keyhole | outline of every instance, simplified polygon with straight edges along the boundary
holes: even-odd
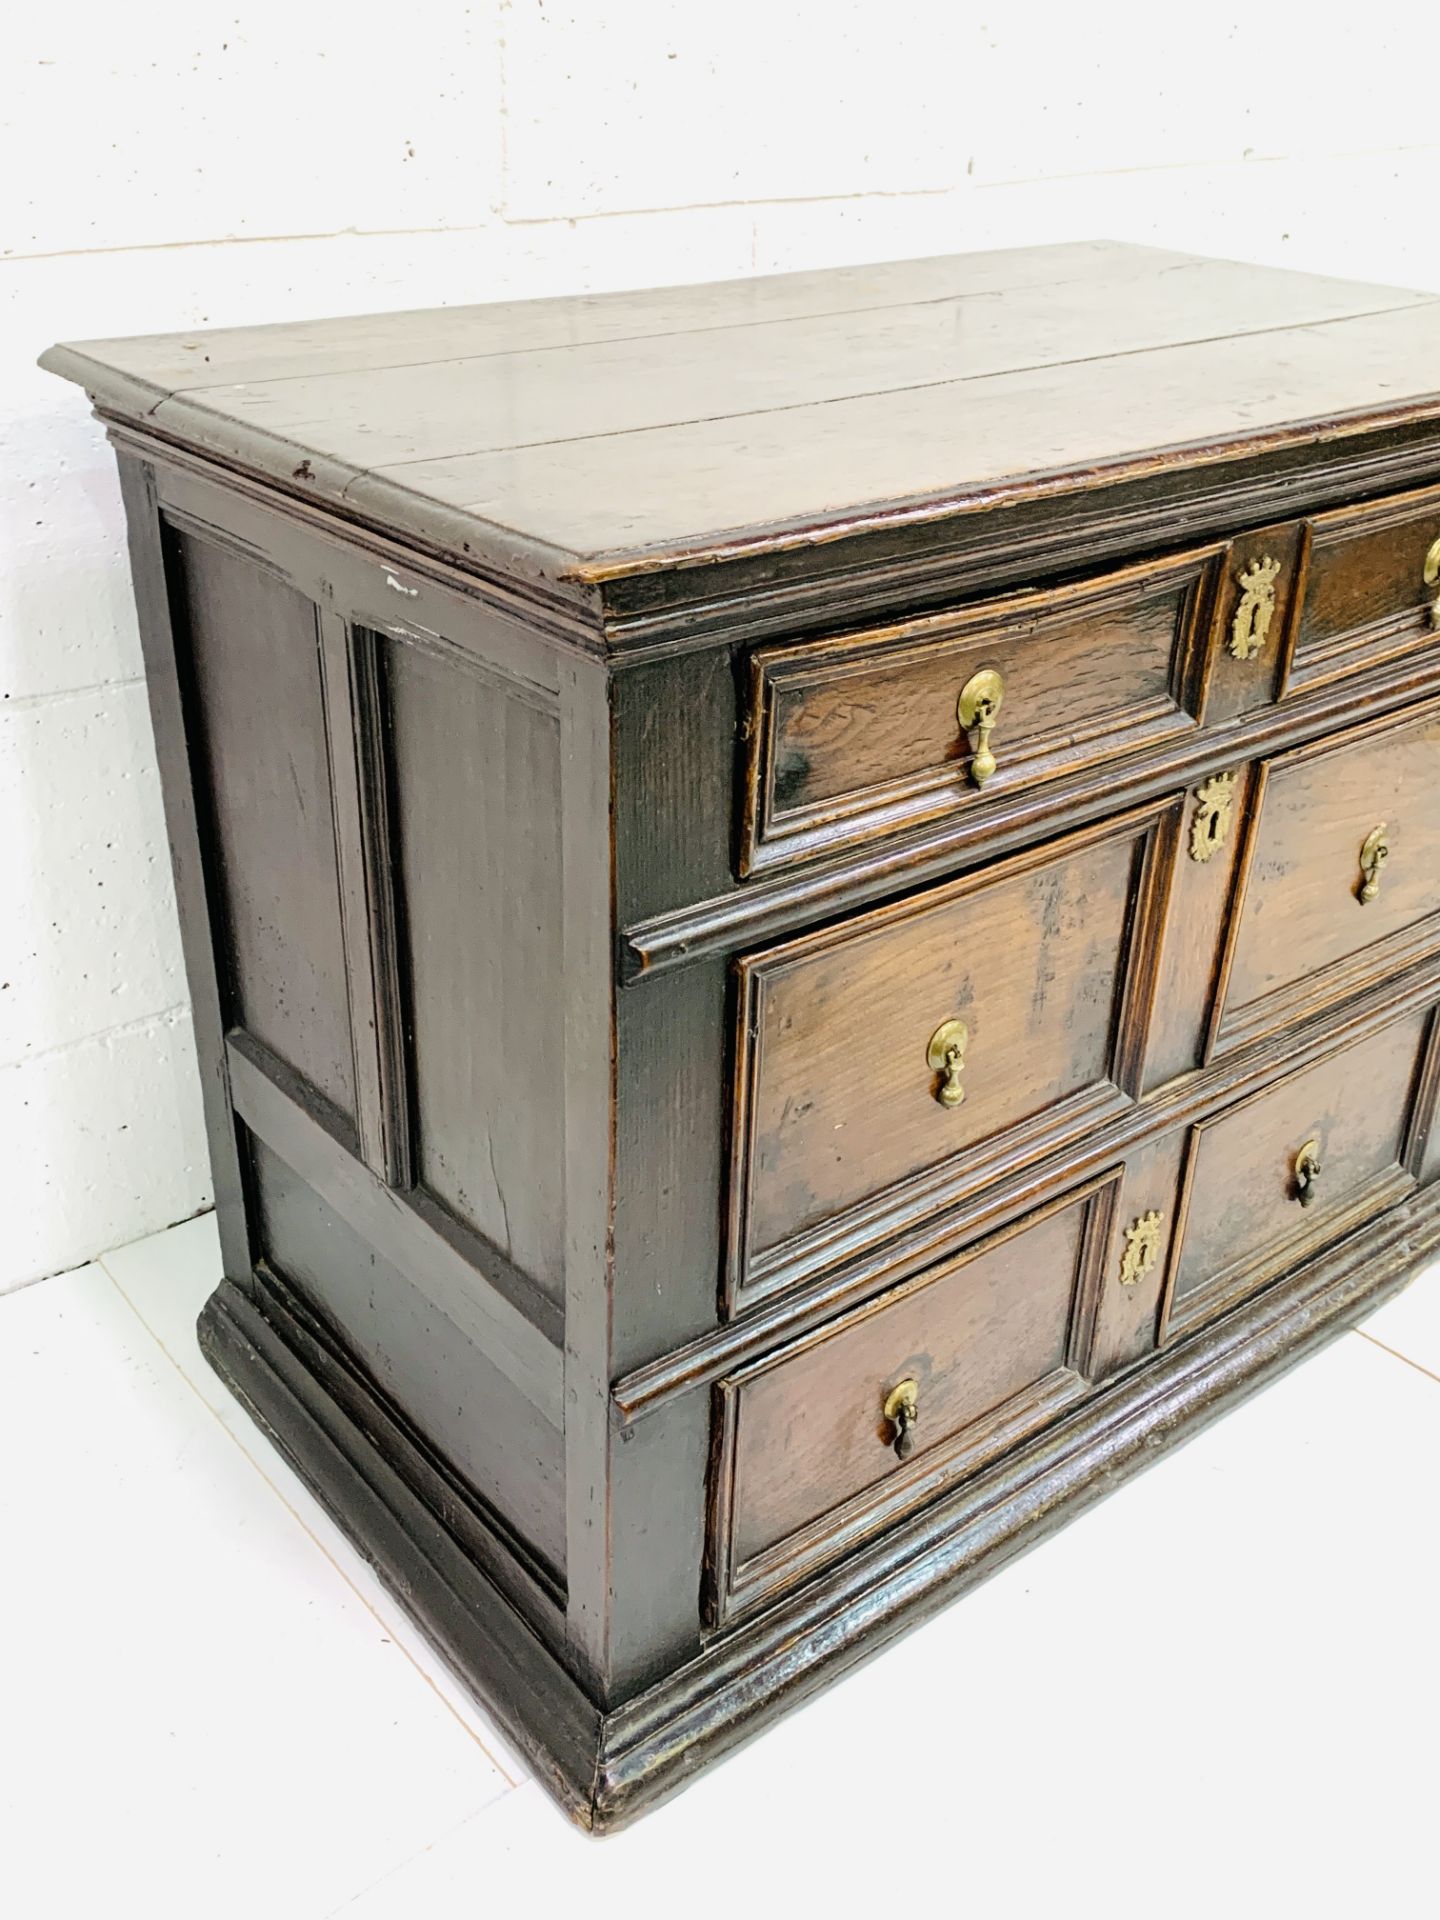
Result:
[[[1206,831],[1207,839],[1214,845],[1218,845],[1220,837],[1220,817],[1218,810],[1211,812],[1207,820]]]

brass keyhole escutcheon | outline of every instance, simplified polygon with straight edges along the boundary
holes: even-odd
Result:
[[[1440,538],[1437,538],[1428,551],[1424,562],[1423,573],[1424,583],[1429,587],[1440,588]],[[1438,592],[1429,609],[1430,624],[1434,628],[1440,628],[1440,592]]]
[[[1302,1207],[1309,1207],[1315,1201],[1321,1170],[1318,1139],[1312,1136],[1297,1152],[1294,1162],[1295,1197]]]
[[[1373,829],[1362,844],[1359,857],[1362,881],[1357,897],[1362,905],[1373,901],[1378,895],[1384,867],[1390,853],[1386,823],[1382,822]]]
[[[934,1097],[944,1108],[955,1108],[964,1102],[965,1094],[960,1078],[969,1037],[965,1021],[953,1018],[937,1028],[927,1046],[926,1059],[931,1071],[941,1076]]]
[[[981,669],[968,680],[960,693],[957,705],[958,720],[971,748],[969,775],[975,785],[983,787],[996,770],[997,763],[990,745],[990,738],[1003,702],[1005,689],[1003,677],[996,669]]]
[[[1195,791],[1196,809],[1191,828],[1190,858],[1204,864],[1225,844],[1230,829],[1237,778],[1235,772],[1223,772],[1211,776]]]
[[[1157,1210],[1150,1210],[1136,1219],[1125,1231],[1119,1284],[1127,1288],[1135,1287],[1153,1268],[1159,1251],[1163,1214]]]
[[[883,1407],[884,1416],[892,1430],[891,1444],[896,1455],[902,1461],[910,1458],[915,1446],[915,1429],[918,1422],[918,1383],[912,1378],[906,1378],[897,1384],[886,1397]]]
[[[1241,594],[1232,619],[1229,648],[1233,657],[1243,660],[1254,659],[1264,648],[1276,608],[1276,580],[1280,570],[1280,562],[1272,557],[1266,556],[1253,562],[1238,577]]]

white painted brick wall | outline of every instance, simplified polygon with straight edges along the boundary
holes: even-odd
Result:
[[[202,1207],[209,1191],[173,907],[112,464],[79,392],[35,371],[33,356],[54,339],[676,282],[970,248],[1107,235],[1345,275],[1440,288],[1434,233],[1440,158],[1425,78],[1433,23],[1419,5],[1300,9],[1266,0],[1195,7],[850,0],[733,0],[718,10],[686,0],[409,0],[401,10],[248,0],[230,8],[58,0],[6,22],[7,84],[0,102],[0,862],[0,1288],[55,1271]]]

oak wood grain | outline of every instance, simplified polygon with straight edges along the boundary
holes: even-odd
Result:
[[[1226,1305],[1260,1280],[1393,1201],[1413,1184],[1413,1173],[1404,1163],[1414,1094],[1430,1017],[1425,1010],[1398,1021],[1362,1045],[1351,1046],[1195,1128],[1172,1292],[1167,1308],[1169,1330],[1177,1330]],[[1314,1139],[1321,1169],[1312,1205],[1301,1206],[1295,1162],[1301,1149]]]
[[[1119,1063],[1119,1018],[1126,986],[1141,858],[1152,818],[1060,842],[1056,847],[743,961],[732,1233],[738,1286],[758,1257],[920,1173],[963,1160],[996,1136],[1029,1123],[1040,1142],[1098,1097],[1123,1103],[1128,1070]],[[930,1036],[953,1018],[967,1023],[962,1104],[948,1108],[937,1099],[938,1076],[926,1063]]]
[[[920,502],[943,511],[1039,475],[1094,476],[1151,460],[1157,447],[1205,450],[1383,420],[1438,406],[1433,370],[1440,306],[1430,297],[1119,247],[1057,258],[991,256],[985,264],[913,263],[868,270],[856,286],[776,288],[777,317],[763,317],[767,296],[722,287],[669,303],[622,296],[609,322],[593,300],[541,317],[535,311],[336,324],[302,323],[297,335],[93,342],[51,350],[45,364],[85,385],[115,412],[411,531],[455,509],[450,545],[498,568],[607,575],[846,523]],[[455,352],[471,328],[481,350]]]
[[[1190,729],[1198,706],[1204,623],[1215,555],[1207,552],[1132,568],[1084,584],[1007,598],[973,610],[808,644],[758,649],[751,657],[741,870],[748,874],[913,826],[953,809],[991,806],[1012,790],[1098,766],[1117,768],[1128,755]],[[1002,675],[1005,692],[990,745],[998,765],[981,790],[970,777],[972,743],[957,719],[957,697],[972,675],[985,669]]]
[[[1384,723],[1364,725],[1284,756],[1265,767],[1253,807],[1253,822],[1220,1006],[1219,1037],[1230,1043],[1253,1033],[1262,1021],[1353,989],[1391,947],[1411,960],[1440,939],[1440,706],[1433,703]],[[1361,846],[1383,824],[1389,849],[1375,898],[1362,902]]]

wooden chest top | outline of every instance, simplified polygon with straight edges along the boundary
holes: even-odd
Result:
[[[1180,476],[1242,460],[1322,464],[1369,433],[1407,431],[1440,446],[1440,298],[1108,242],[1092,242],[812,272],[661,290],[477,306],[57,345],[42,363],[90,389],[103,411],[392,531],[461,566],[586,598],[601,584],[709,563],[809,552],[901,526],[929,528],[1022,500],[1129,488],[1158,511],[1177,500]]]

